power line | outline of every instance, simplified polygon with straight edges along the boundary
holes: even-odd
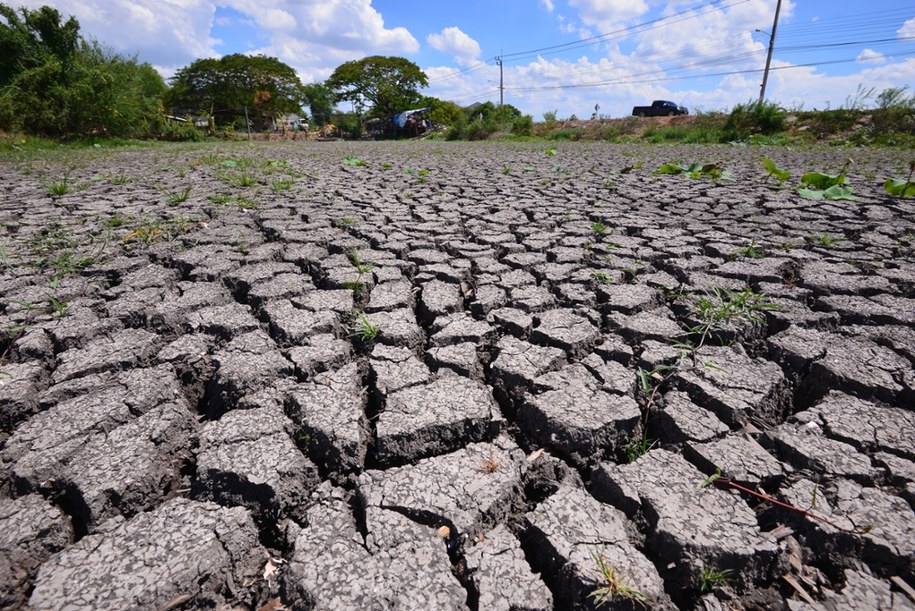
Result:
[[[517,93],[564,89],[587,88],[614,85],[647,84],[661,82],[736,75],[759,73],[764,71],[760,69],[751,69],[717,72],[683,76],[673,76],[639,80],[614,80],[590,83],[564,84],[549,86],[544,86],[512,89]],[[772,67],[770,71],[778,71],[826,65],[857,62],[857,58],[846,58],[842,59],[830,60]],[[915,50],[883,55],[888,58],[915,56]]]
[[[652,30],[657,28],[692,19],[749,2],[749,0],[737,0],[726,5],[724,0],[716,0],[699,8],[715,7],[705,12],[696,12],[696,9],[689,9],[670,15],[650,20],[580,40],[523,51],[503,54],[503,58],[510,61],[518,61],[525,58],[543,55],[549,55],[594,45],[608,40],[625,38],[634,34]]]

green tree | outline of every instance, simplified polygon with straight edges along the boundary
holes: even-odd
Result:
[[[78,49],[80,40],[78,22],[72,15],[65,23],[57,10],[46,5],[36,10],[20,8],[19,13],[5,4],[0,3],[0,52],[0,87],[7,85],[24,71],[39,67],[52,58],[64,63],[68,62]]]
[[[139,64],[135,58],[125,58],[105,48],[96,41],[87,41],[79,36],[79,23],[71,17],[64,23],[58,11],[46,6],[34,11],[20,9],[21,17],[4,5],[0,5],[0,13],[7,23],[0,22],[0,46],[14,60],[2,63],[3,80],[0,84],[0,128],[65,138],[93,136],[140,137],[157,136],[161,123],[161,99],[167,89],[163,80],[149,64]]]
[[[423,97],[419,104],[422,107],[431,108],[427,118],[435,125],[451,127],[457,122],[462,113],[461,108],[454,102],[432,97]]]
[[[428,86],[427,76],[416,64],[404,58],[398,57],[372,56],[358,60],[350,61],[338,66],[325,83],[328,88],[335,92],[338,101],[350,101],[358,105],[368,102],[371,106],[370,115],[378,117],[384,117],[416,106],[420,103],[419,88]]]
[[[312,116],[312,122],[318,126],[322,126],[329,123],[334,112],[335,100],[335,93],[322,83],[313,83],[303,86],[303,92]]]
[[[177,113],[212,114],[220,125],[231,123],[248,109],[250,118],[264,127],[276,115],[287,113],[301,113],[306,100],[302,84],[295,72],[290,66],[273,57],[232,54],[218,59],[200,59],[178,71],[170,81],[172,88],[167,100]]]

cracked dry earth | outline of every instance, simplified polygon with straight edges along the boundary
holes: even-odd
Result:
[[[230,144],[75,153],[71,159],[5,165],[0,175],[3,359],[0,381],[0,606],[4,609],[580,609],[595,606],[595,590],[615,609],[913,609],[915,579],[915,202],[886,197],[881,180],[906,174],[904,153],[854,150],[851,183],[860,202],[811,201],[766,181],[760,160],[765,153],[797,176],[809,170],[837,171],[849,152],[561,144],[552,156],[536,145],[423,143]],[[698,304],[749,293],[768,307],[719,321],[705,338],[689,332],[704,322]],[[724,163],[735,183],[654,175],[652,171],[670,160]],[[805,515],[718,482],[701,486],[717,470],[731,482],[809,513]],[[47,186],[67,176],[68,194],[51,197]]]

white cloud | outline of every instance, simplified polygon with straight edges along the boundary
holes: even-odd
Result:
[[[553,0],[540,0],[540,3],[546,11],[551,13],[553,12],[555,8]]]
[[[449,27],[443,29],[440,33],[434,34],[430,34],[427,38],[427,42],[434,48],[442,52],[451,54],[459,64],[466,65],[475,59],[480,55],[481,51],[479,44],[472,38],[462,31],[457,27]]]
[[[569,6],[578,9],[579,17],[585,24],[595,27],[602,32],[608,32],[641,16],[648,12],[649,8],[644,0],[568,0]]]
[[[375,54],[406,55],[419,51],[419,43],[407,29],[402,27],[388,28],[370,0],[19,0],[16,4],[34,8],[51,4],[65,16],[72,14],[79,20],[83,36],[92,37],[126,55],[138,54],[139,58],[152,64],[165,76],[199,58],[219,56],[215,49],[220,42],[211,36],[217,5],[233,9],[238,12],[258,31],[260,48],[248,50],[277,57],[297,70],[304,81],[326,77],[339,63]],[[237,43],[240,50],[246,49],[245,42]]]
[[[855,61],[859,63],[872,64],[884,64],[888,59],[881,53],[868,48],[866,48],[858,55]]]
[[[911,18],[904,23],[897,32],[897,35],[901,38],[906,38],[915,37],[915,18]]]

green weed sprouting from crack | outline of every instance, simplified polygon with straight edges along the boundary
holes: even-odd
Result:
[[[186,201],[189,197],[193,186],[189,184],[183,189],[179,191],[169,193],[166,199],[167,204],[173,206]]]
[[[357,279],[345,281],[341,284],[342,288],[352,291],[354,293],[359,293],[365,289],[366,285],[361,279]]]
[[[747,246],[738,248],[735,254],[737,257],[750,258],[761,258],[765,256],[765,251],[757,244],[756,240],[751,240],[751,243]]]
[[[717,570],[712,567],[704,567],[701,572],[699,577],[700,581],[700,593],[710,593],[717,587],[732,583],[736,581],[732,576],[734,571],[730,569]]]
[[[750,288],[738,291],[721,287],[715,287],[710,294],[700,297],[694,309],[693,313],[701,322],[690,329],[691,333],[700,337],[692,353],[703,347],[713,332],[734,321],[741,321],[753,323],[764,323],[764,313],[783,310],[781,305],[771,302],[764,294],[756,293]]]
[[[826,233],[825,233],[807,238],[809,242],[829,248],[843,241],[847,241],[847,237],[834,237]]]
[[[347,257],[351,265],[359,272],[360,276],[365,273],[369,272],[374,266],[373,262],[363,262],[358,252],[355,248],[347,250]]]
[[[626,455],[629,463],[635,462],[639,458],[647,453],[658,444],[658,440],[649,438],[646,428],[638,438],[632,440],[625,448]]]
[[[617,565],[608,562],[605,557],[595,552],[594,557],[601,580],[601,585],[589,594],[594,605],[598,607],[612,603],[616,599],[624,599],[641,606],[648,608],[649,604],[648,598],[636,588],[628,585],[621,570]]]
[[[591,277],[597,282],[601,284],[614,284],[614,279],[609,273],[599,271],[591,272]]]
[[[69,177],[66,175],[59,180],[52,182],[47,185],[48,194],[55,197],[60,197],[66,194],[70,191],[70,186]]]
[[[711,292],[699,298],[691,313],[700,321],[688,330],[688,336],[682,340],[671,338],[674,347],[681,351],[676,364],[658,366],[650,371],[640,366],[637,370],[639,389],[644,399],[642,430],[647,431],[649,417],[661,391],[676,374],[702,367],[727,373],[726,369],[712,362],[699,362],[697,355],[717,331],[736,321],[742,321],[757,324],[763,323],[765,312],[784,310],[781,305],[771,302],[764,294],[756,293],[749,287],[741,291],[716,286]],[[650,451],[651,447],[643,432],[643,440],[634,441],[636,451],[648,444],[644,452]]]
[[[279,179],[271,182],[270,185],[271,189],[275,192],[285,191],[291,189],[295,182],[294,180],[288,179]]]
[[[353,325],[354,327],[351,336],[364,343],[368,343],[374,341],[380,336],[381,332],[380,327],[372,322],[364,313],[360,313],[355,319]]]
[[[605,235],[609,231],[609,227],[605,224],[599,221],[595,221],[590,224],[591,230],[596,236],[601,237]]]

